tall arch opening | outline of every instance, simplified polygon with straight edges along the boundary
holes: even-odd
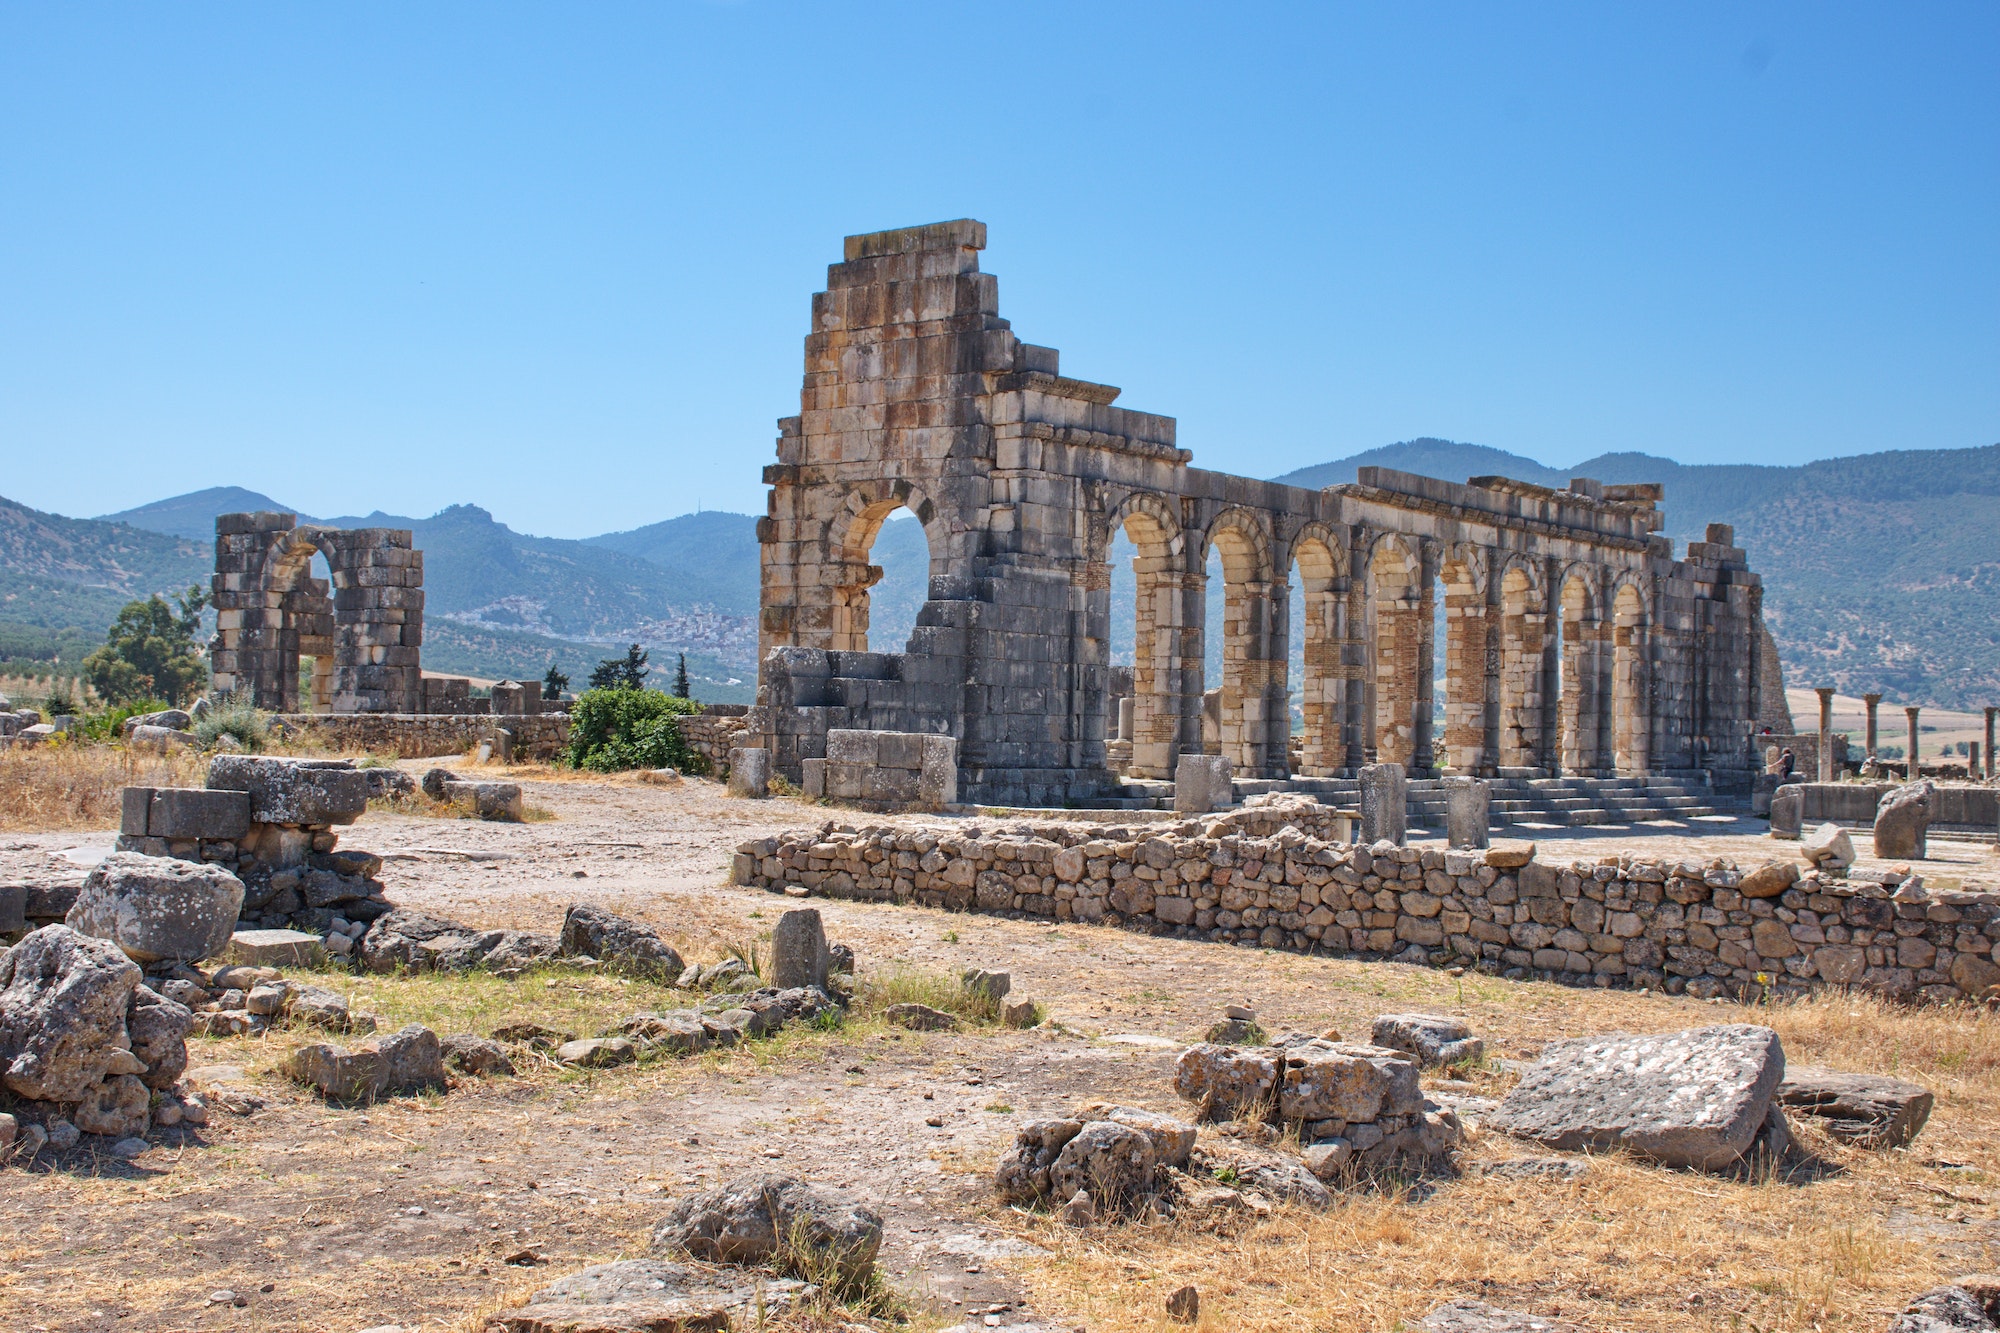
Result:
[[[1596,775],[1599,750],[1597,680],[1597,612],[1590,584],[1582,573],[1574,570],[1563,581],[1559,596],[1557,663],[1558,673],[1559,763],[1564,774]]]
[[[1648,739],[1646,726],[1645,631],[1644,603],[1638,588],[1628,582],[1620,587],[1612,607],[1612,697],[1613,761],[1618,775],[1639,775],[1649,768]]]
[[[1341,570],[1340,558],[1328,540],[1315,535],[1301,539],[1294,547],[1290,599],[1288,658],[1293,669],[1289,703],[1298,740],[1296,769],[1307,776],[1330,776],[1343,766],[1345,758],[1342,734],[1342,683],[1340,673],[1340,643],[1346,634],[1345,599],[1336,589]]]
[[[1182,537],[1164,511],[1136,505],[1113,522],[1106,556],[1111,568],[1109,649],[1112,666],[1130,668],[1130,701],[1117,701],[1119,748],[1127,773],[1140,778],[1171,779],[1181,746],[1181,697],[1183,690],[1183,583],[1176,565]]]
[[[1435,733],[1439,738],[1435,762],[1440,767],[1467,774],[1483,772],[1492,761],[1486,753],[1487,677],[1487,617],[1483,593],[1477,586],[1473,571],[1462,556],[1449,552],[1441,563],[1434,593],[1436,610]]]
[[[1420,557],[1397,536],[1380,539],[1369,562],[1369,641],[1372,647],[1371,694],[1375,761],[1412,767],[1415,755],[1417,709],[1422,692],[1419,688],[1423,605]]]
[[[327,712],[332,710],[337,648],[335,607],[332,598],[333,576],[325,554],[309,539],[295,535],[275,554],[268,586],[277,599],[277,669],[273,676],[279,697],[257,704],[283,712]]]
[[[1204,700],[1204,751],[1229,757],[1239,776],[1266,777],[1283,759],[1283,656],[1273,643],[1272,577],[1267,540],[1238,515],[1225,514],[1210,531],[1207,563],[1205,665],[1209,687]]]
[[[314,632],[309,634],[302,628],[299,638],[297,675],[301,711],[323,713],[332,712],[336,653],[336,634],[331,594],[332,573],[325,555],[314,546],[305,568],[304,582],[317,611],[315,618],[324,617],[324,625],[314,625]]]
[[[929,591],[931,560],[928,537],[919,518],[899,499],[876,502],[853,520],[842,549],[845,582],[839,587],[834,610],[834,647],[851,651],[904,652]]]
[[[1499,767],[1520,770],[1539,770],[1542,766],[1542,672],[1545,619],[1533,579],[1518,565],[1509,565],[1501,577],[1500,604],[1499,722]]]

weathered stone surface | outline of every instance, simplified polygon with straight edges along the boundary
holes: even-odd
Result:
[[[777,988],[808,987],[826,988],[829,974],[829,957],[826,936],[818,909],[802,908],[783,912],[773,930],[771,952],[771,981]]]
[[[384,1095],[422,1091],[446,1086],[441,1045],[435,1033],[419,1024],[410,1024],[394,1033],[349,1049],[320,1042],[296,1048],[279,1066],[288,1077],[317,1089],[328,1101],[344,1103],[365,1102]]]
[[[220,865],[115,852],[92,869],[65,921],[78,932],[114,941],[134,961],[145,963],[167,960],[194,962],[220,953],[229,940],[244,898],[244,884]]]
[[[828,1265],[852,1281],[871,1270],[882,1236],[882,1218],[859,1200],[830,1188],[781,1175],[745,1175],[720,1188],[681,1199],[653,1235],[652,1248],[661,1255],[685,1254],[711,1262],[754,1265],[786,1259],[780,1248],[809,1251],[814,1263]]]
[[[1245,1118],[1265,1119],[1275,1110],[1280,1093],[1281,1057],[1272,1047],[1244,1048],[1205,1043],[1185,1049],[1176,1060],[1175,1089],[1178,1095],[1196,1105],[1207,1119]]]
[[[1913,1300],[1887,1327],[1887,1333],[1992,1333],[2000,1324],[1990,1303],[1963,1286],[1954,1284],[1931,1289]]]
[[[1234,802],[1233,766],[1227,757],[1219,755],[1183,754],[1178,758],[1174,778],[1175,812],[1184,815],[1199,815],[1226,808]]]
[[[620,1261],[591,1267],[535,1291],[526,1307],[503,1311],[493,1319],[512,1333],[692,1333],[697,1330],[721,1333],[733,1326],[746,1328],[786,1313],[807,1293],[806,1285],[796,1279],[700,1269],[656,1259]]]
[[[1503,1309],[1470,1299],[1450,1301],[1437,1307],[1420,1321],[1419,1327],[1426,1333],[1589,1333],[1581,1327],[1565,1321]]]
[[[1784,1070],[1783,1050],[1776,1033],[1765,1027],[1738,1024],[1651,1035],[1613,1034],[1552,1044],[1486,1123],[1488,1128],[1566,1150],[1624,1147],[1668,1165],[1718,1169],[1742,1157],[1758,1133]]]
[[[1536,845],[1532,842],[1517,840],[1497,840],[1488,848],[1484,863],[1497,869],[1517,870],[1534,860]]]
[[[1159,1163],[1150,1134],[1108,1118],[1089,1122],[1061,1148],[1049,1172],[1050,1188],[1056,1197],[1066,1198],[1080,1191],[1087,1192],[1098,1208],[1114,1207],[1153,1192]]]
[[[312,967],[324,962],[325,948],[321,936],[289,929],[260,929],[234,932],[220,954],[225,963],[263,967]]]
[[[1491,783],[1470,776],[1448,776],[1442,780],[1446,801],[1446,829],[1448,846],[1455,849],[1482,849],[1488,846]]]
[[[1359,838],[1362,843],[1371,845],[1385,841],[1400,846],[1405,843],[1407,828],[1407,781],[1403,765],[1395,763],[1378,763],[1363,766],[1359,771],[1361,817]]]
[[[1927,779],[1899,787],[1884,794],[1877,808],[1873,830],[1874,856],[1885,859],[1924,859],[1927,855],[1927,832],[1937,807],[1936,785]]]
[[[1152,1144],[1158,1164],[1163,1167],[1184,1168],[1198,1138],[1195,1126],[1152,1111],[1117,1104],[1093,1103],[1079,1109],[1074,1118],[1080,1124],[1101,1120],[1112,1121],[1145,1134]]]
[[[1049,1174],[1063,1147],[1082,1130],[1082,1120],[1057,1119],[1027,1122],[1017,1130],[1015,1144],[1001,1156],[995,1171],[995,1185],[1002,1199],[1011,1202],[1034,1203],[1044,1199],[1051,1190]]]
[[[1772,794],[1770,810],[1770,836],[1781,839],[1797,839],[1801,836],[1804,802],[1804,790],[1799,784],[1793,783],[1780,787]]]
[[[672,984],[687,967],[684,960],[654,929],[592,904],[574,904],[566,911],[560,946],[563,954],[591,956],[611,970],[631,975],[652,977]]]
[[[959,1023],[957,1018],[949,1013],[929,1006],[915,1003],[899,1003],[888,1006],[884,1011],[884,1016],[887,1021],[906,1028],[923,1031],[957,1030]]]
[[[1845,828],[1827,821],[1818,826],[1802,843],[1801,854],[1807,862],[1817,867],[1834,871],[1846,869],[1856,861],[1856,854],[1851,837]]]
[[[141,980],[140,969],[109,941],[82,935],[64,926],[47,926],[31,933],[0,956],[0,1080],[13,1094],[33,1101],[77,1103],[109,1078],[143,1072],[143,1064],[127,1048],[127,1010]]]
[[[1469,1025],[1464,1020],[1445,1016],[1414,1013],[1380,1015],[1372,1023],[1371,1039],[1375,1046],[1408,1053],[1416,1057],[1420,1065],[1427,1067],[1477,1061],[1484,1055],[1483,1040],[1473,1035]]]
[[[361,961],[370,971],[387,972],[399,968],[467,971],[479,965],[503,940],[505,932],[477,930],[411,909],[397,908],[377,919],[360,941]]]
[[[1416,1062],[1402,1051],[1359,1044],[1330,1042],[1315,1038],[1284,1045],[1278,1114],[1285,1121],[1319,1121],[1370,1122],[1387,1115],[1405,1116],[1418,1114],[1423,1106]]]
[[[171,1000],[141,983],[132,993],[127,1010],[127,1031],[133,1055],[147,1067],[141,1078],[146,1087],[156,1090],[170,1089],[184,1072],[187,1065],[186,1038],[192,1026],[194,1016],[188,1006]]]
[[[513,1076],[515,1069],[499,1042],[470,1033],[460,1033],[444,1038],[441,1043],[442,1059],[447,1066],[458,1071],[480,1077]]]
[[[320,825],[350,824],[365,811],[369,793],[369,781],[346,761],[301,760],[240,755],[218,755],[210,761],[206,786],[211,789],[244,791],[249,794],[251,820],[267,824]]]
[[[1930,1090],[1914,1083],[1882,1075],[1838,1071],[1817,1066],[1788,1067],[1775,1095],[1777,1102],[1792,1111],[1819,1117],[1823,1128],[1835,1138],[1864,1147],[1899,1147],[1909,1143],[1925,1125],[1935,1100]]]
[[[562,1044],[554,1054],[560,1063],[590,1068],[604,1068],[632,1062],[637,1058],[638,1048],[636,1043],[624,1037],[582,1039]]]
[[[769,751],[760,747],[739,747],[729,751],[729,774],[727,788],[729,795],[752,799],[762,799],[768,796],[771,772]]]
[[[158,789],[153,791],[147,803],[145,832],[150,836],[170,839],[237,840],[250,831],[251,805],[248,793],[231,790],[185,789]]]
[[[1793,862],[1770,861],[1743,874],[1737,891],[1744,896],[1752,899],[1777,897],[1797,882],[1799,871]]]
[[[963,972],[961,976],[962,986],[968,993],[1001,1002],[1011,992],[1011,976],[1009,972],[985,968],[974,968]]]
[[[71,1109],[70,1120],[82,1132],[117,1139],[144,1134],[150,1125],[150,1091],[141,1079],[130,1073],[116,1076],[93,1088]]]

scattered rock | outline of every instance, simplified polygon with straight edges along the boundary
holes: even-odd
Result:
[[[184,1073],[187,1065],[186,1039],[192,1027],[193,1013],[187,1006],[169,999],[142,984],[135,988],[127,1007],[126,1028],[132,1054],[147,1067],[140,1077],[146,1087],[163,1091],[172,1087]]]
[[[322,936],[289,929],[260,929],[234,932],[220,955],[226,963],[262,967],[315,967],[325,959]]]
[[[1990,1333],[2000,1325],[2000,1310],[1996,1310],[1989,1294],[1969,1290],[1961,1283],[1931,1289],[1915,1299],[1887,1327],[1889,1333]]]
[[[1159,1161],[1150,1135],[1111,1119],[1088,1122],[1062,1147],[1049,1171],[1050,1188],[1056,1197],[1070,1197],[1080,1191],[1088,1193],[1091,1199],[1115,1208],[1154,1192]]]
[[[1563,1321],[1497,1308],[1475,1300],[1456,1300],[1437,1306],[1418,1325],[1426,1333],[1586,1333],[1578,1326]]]
[[[1533,861],[1537,846],[1530,841],[1498,839],[1493,841],[1486,851],[1484,858],[1485,864],[1496,869],[1517,870]]]
[[[1878,804],[1873,827],[1873,850],[1876,857],[1886,859],[1924,859],[1927,855],[1927,832],[1937,806],[1935,783],[1927,779],[1899,787],[1884,794]]]
[[[1352,1142],[1341,1136],[1309,1144],[1302,1153],[1304,1164],[1316,1178],[1324,1182],[1331,1182],[1344,1175],[1353,1162],[1354,1150]]]
[[[393,1093],[441,1089],[445,1086],[441,1046],[435,1033],[416,1023],[388,1036],[361,1044],[351,1050],[324,1042],[298,1047],[279,1066],[289,1078],[317,1089],[330,1103],[360,1103]]]
[[[921,1031],[955,1031],[960,1027],[959,1021],[954,1015],[929,1006],[915,1003],[899,1003],[888,1006],[884,1011],[886,1021],[905,1028]]]
[[[1819,1118],[1829,1136],[1862,1147],[1901,1147],[1911,1142],[1927,1121],[1935,1102],[1931,1091],[1919,1085],[1886,1076],[1843,1072],[1815,1066],[1788,1067],[1774,1097],[1778,1105]]]
[[[497,1042],[526,1046],[537,1051],[551,1051],[577,1039],[576,1034],[548,1028],[530,1021],[508,1025],[495,1029],[490,1035]]]
[[[1047,1196],[1051,1189],[1049,1173],[1064,1146],[1082,1130],[1083,1121],[1059,1119],[1027,1122],[1017,1130],[1015,1145],[1003,1154],[995,1170],[995,1187],[1004,1201],[1036,1204]]]
[[[682,1199],[653,1235],[653,1250],[663,1254],[685,1253],[702,1260],[751,1266],[776,1261],[780,1267],[798,1267],[800,1262],[784,1252],[795,1248],[810,1251],[807,1272],[828,1264],[851,1282],[870,1272],[882,1238],[882,1218],[856,1198],[788,1176],[748,1174],[718,1189]]]
[[[1372,1024],[1372,1041],[1375,1046],[1405,1052],[1415,1056],[1421,1066],[1426,1067],[1476,1062],[1484,1056],[1483,1040],[1472,1035],[1469,1025],[1461,1019],[1418,1013],[1379,1015]]]
[[[636,1043],[624,1037],[579,1039],[565,1043],[555,1051],[556,1059],[563,1064],[591,1068],[607,1068],[632,1062],[637,1059],[638,1047]]]
[[[607,969],[624,974],[658,979],[671,983],[677,980],[686,968],[685,960],[651,928],[592,904],[574,904],[567,910],[561,934],[561,953],[568,955],[585,955],[599,960]]]
[[[1236,1187],[1317,1209],[1331,1207],[1333,1196],[1310,1169],[1301,1161],[1270,1149],[1242,1142],[1199,1150],[1192,1165],[1206,1174],[1226,1179]]]
[[[1831,870],[1842,870],[1853,865],[1857,858],[1852,840],[1847,830],[1832,822],[1822,824],[1803,840],[1800,851],[1804,859],[1815,867]]]
[[[1079,1189],[1067,1199],[1057,1213],[1058,1220],[1066,1226],[1079,1227],[1091,1225],[1096,1221],[1097,1211],[1093,1199],[1087,1191]]]
[[[77,1103],[111,1078],[143,1072],[146,1068],[128,1047],[127,1012],[141,978],[140,970],[115,944],[55,924],[30,933],[0,957],[0,1083],[20,1098],[66,1104]]]
[[[1198,1105],[1205,1119],[1266,1118],[1275,1110],[1281,1073],[1280,1058],[1270,1047],[1244,1048],[1206,1043],[1185,1049],[1176,1060],[1175,1090],[1179,1096]]]
[[[772,937],[771,980],[779,988],[804,987],[826,988],[829,976],[829,952],[821,916],[817,909],[801,908],[784,912],[774,928]]]
[[[1192,1283],[1178,1288],[1167,1297],[1165,1307],[1169,1318],[1178,1323],[1193,1324],[1199,1319],[1200,1304],[1198,1290]]]
[[[741,1327],[784,1314],[808,1294],[807,1285],[795,1279],[701,1271],[676,1263],[652,1259],[615,1262],[590,1267],[533,1293],[526,1307],[500,1312],[493,1320],[511,1333],[678,1333],[682,1330],[728,1330],[733,1314]]]
[[[220,865],[115,851],[91,870],[65,922],[79,933],[112,940],[135,962],[150,963],[165,960],[194,962],[220,953],[229,940],[243,903],[244,885]]]
[[[501,1045],[496,1041],[467,1032],[445,1037],[441,1043],[442,1058],[448,1067],[478,1077],[512,1076],[516,1071]]]
[[[1583,1178],[1590,1169],[1588,1160],[1577,1158],[1526,1157],[1481,1164],[1477,1173],[1489,1177],[1511,1180],[1571,1180]]]
[[[1652,1035],[1617,1034],[1553,1043],[1487,1122],[1490,1128],[1564,1150],[1623,1146],[1667,1165],[1719,1170],[1742,1157],[1758,1134],[1784,1070],[1783,1050],[1776,1033],[1766,1027],[1739,1024]]]
[[[962,973],[962,987],[968,994],[987,998],[997,1003],[1004,1000],[1011,988],[1011,976],[1009,972],[975,967]]]
[[[1001,1011],[1002,1024],[1010,1028],[1019,1029],[1033,1028],[1039,1022],[1040,1016],[1037,1005],[1032,1000],[1004,1001]]]

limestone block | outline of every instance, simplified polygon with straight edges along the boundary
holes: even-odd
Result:
[[[1447,802],[1447,843],[1453,849],[1485,849],[1489,842],[1489,812],[1491,784],[1483,780],[1464,776],[1450,776],[1442,780]]]
[[[1873,832],[1874,856],[1885,859],[1925,859],[1927,852],[1927,830],[1937,808],[1936,785],[1927,779],[1894,789],[1882,796],[1876,812]]]
[[[1827,822],[1820,825],[1802,844],[1801,854],[1812,865],[1831,870],[1844,870],[1855,862],[1856,854],[1850,835],[1838,824]]]
[[[1772,795],[1770,809],[1770,837],[1784,839],[1796,839],[1800,837],[1803,821],[1804,791],[1800,785],[1793,783],[1779,788]]]
[[[1370,845],[1384,841],[1404,846],[1407,835],[1407,782],[1403,765],[1391,763],[1364,765],[1359,771],[1361,814],[1360,842]]]
[[[262,929],[234,932],[221,953],[222,961],[234,965],[284,967],[312,967],[324,961],[324,945],[320,936],[290,929]]]
[[[1233,802],[1233,765],[1226,756],[1183,754],[1178,759],[1175,774],[1175,811],[1183,815],[1206,814],[1226,807]]]
[[[167,960],[193,962],[218,954],[228,941],[243,902],[244,886],[235,876],[217,865],[115,851],[92,869],[65,922],[79,933],[113,941],[135,962],[146,963]]]
[[[917,800],[927,809],[942,809],[958,802],[958,742],[954,737],[942,735],[926,735],[922,737]]]
[[[1819,1117],[1830,1136],[1864,1147],[1900,1147],[1908,1144],[1926,1123],[1934,1102],[1933,1093],[1920,1085],[1883,1075],[1838,1071],[1816,1066],[1799,1066],[1788,1069],[1775,1097],[1786,1109]]]
[[[207,786],[212,789],[248,792],[252,821],[265,824],[318,825],[353,823],[367,809],[368,780],[347,762],[264,758],[244,755],[218,755],[210,761]]]
[[[815,909],[803,908],[783,912],[773,931],[771,984],[780,990],[798,987],[814,987],[824,990],[828,982],[829,952],[820,912]]]
[[[235,841],[249,832],[251,804],[248,794],[242,791],[191,789],[161,789],[153,793],[150,803],[147,832],[153,837],[223,841]]]
[[[768,796],[770,776],[770,752],[762,747],[733,748],[729,753],[730,776],[728,782],[729,795],[759,800]]]

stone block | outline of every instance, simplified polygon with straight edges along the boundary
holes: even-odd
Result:
[[[1359,772],[1361,813],[1360,842],[1370,845],[1386,841],[1402,847],[1407,837],[1407,781],[1403,765],[1391,763],[1363,765]]]
[[[917,796],[918,802],[927,809],[940,809],[958,803],[958,765],[959,745],[955,737],[941,735],[924,735],[920,750],[920,771]]]
[[[249,795],[244,791],[193,789],[158,789],[151,798],[147,832],[154,837],[219,841],[235,841],[248,833],[251,821],[251,803]]]
[[[1924,1126],[1933,1107],[1934,1095],[1921,1085],[1882,1075],[1844,1072],[1813,1066],[1799,1066],[1788,1069],[1775,1097],[1788,1110],[1818,1117],[1830,1136],[1862,1147],[1899,1147],[1907,1145]]]
[[[1925,859],[1927,852],[1927,832],[1936,808],[1936,787],[1930,780],[1923,780],[1894,789],[1882,796],[1875,814],[1873,833],[1874,856],[1884,859]]]
[[[1485,849],[1489,842],[1490,783],[1473,777],[1451,776],[1442,780],[1447,806],[1447,846],[1456,849]]]
[[[1804,790],[1799,784],[1788,784],[1777,789],[1771,797],[1770,812],[1770,837],[1795,840],[1800,837],[1803,824]]]
[[[1174,783],[1176,813],[1184,815],[1208,814],[1233,803],[1233,766],[1227,756],[1184,754],[1177,759]]]
[[[820,913],[816,909],[802,908],[783,912],[773,931],[771,984],[781,990],[797,987],[826,988],[829,969],[829,952]]]
[[[728,793],[733,796],[754,799],[762,799],[768,796],[771,772],[769,751],[761,747],[743,747],[729,750],[730,775],[728,782]]]
[[[352,824],[366,809],[369,791],[366,777],[343,761],[318,761],[264,758],[244,755],[218,755],[209,762],[208,788],[248,792],[251,820],[267,824]]]
[[[809,798],[816,799],[824,798],[830,795],[827,789],[827,777],[828,761],[822,757],[801,760],[801,788],[804,795]]]
[[[219,866],[115,851],[92,869],[65,920],[77,932],[111,941],[138,963],[165,961],[194,962],[218,954],[228,941],[243,902],[244,888],[240,880]]]
[[[313,967],[325,962],[324,944],[320,936],[289,929],[261,929],[233,932],[220,957],[228,964],[261,967]]]
[[[133,837],[148,837],[150,811],[154,789],[147,787],[128,787],[121,790],[121,835]]]

